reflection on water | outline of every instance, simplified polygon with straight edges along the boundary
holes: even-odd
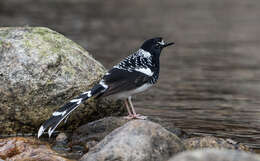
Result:
[[[145,39],[157,36],[163,36],[167,40],[174,41],[177,45],[164,50],[161,57],[161,73],[159,83],[154,87],[134,100],[139,112],[151,116],[158,116],[191,133],[199,135],[210,134],[232,138],[243,143],[247,143],[253,147],[259,147],[260,143],[259,133],[260,129],[260,111],[259,107],[260,89],[260,53],[260,34],[259,30],[260,26],[260,1],[239,1],[233,0],[227,1],[223,0],[217,1],[199,0],[195,1],[191,0],[184,1],[180,0],[173,1],[169,0],[161,1],[154,0],[148,1],[144,0],[120,1],[112,0],[108,1],[80,0],[48,1],[40,0],[35,4],[33,0],[19,1],[0,1],[0,18],[1,26],[29,25],[34,26],[47,26],[66,35],[90,51],[95,58],[101,62],[108,68],[130,53],[136,50]]]

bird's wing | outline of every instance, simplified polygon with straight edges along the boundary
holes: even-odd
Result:
[[[109,86],[108,87],[106,91],[105,90],[102,96],[107,96],[118,93],[135,89],[135,88],[139,87],[148,82],[151,78],[151,77],[143,73],[136,71],[133,70],[133,71],[122,70],[117,68],[112,68],[103,78],[105,84]]]

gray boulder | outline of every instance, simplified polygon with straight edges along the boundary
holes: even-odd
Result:
[[[19,28],[0,28],[0,118],[0,135],[14,133],[29,133],[36,132],[41,123],[47,119],[52,113],[56,109],[80,93],[88,89],[96,83],[105,72],[105,68],[97,61],[91,57],[87,51],[72,41],[60,34],[47,28],[39,27],[21,27]],[[90,120],[98,119],[114,112],[123,112],[121,102],[117,102],[105,100],[101,101],[96,101],[91,99],[83,106],[74,111],[66,125],[70,129],[74,129],[80,125]]]
[[[173,155],[178,152],[185,150],[184,144],[182,142],[177,136],[170,132],[165,129],[159,124],[144,120],[134,120],[127,123],[121,127],[116,129],[107,136],[79,160],[84,161],[139,161],[164,161],[168,159]]]
[[[186,151],[177,155],[169,160],[167,161],[260,161],[260,156],[255,154],[241,151],[236,150],[220,149],[199,149],[201,150],[187,151]]]

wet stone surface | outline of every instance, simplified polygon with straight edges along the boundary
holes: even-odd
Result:
[[[23,137],[0,139],[0,152],[2,158],[6,158],[6,156],[13,157],[28,158],[26,157],[31,156],[29,152],[32,147],[34,150],[35,158],[42,158],[40,157],[48,154],[50,159],[53,155],[56,157],[66,158],[72,160],[106,160],[104,159],[110,160],[114,158],[121,160],[136,159],[137,161],[160,160],[164,161],[182,151],[193,150],[205,148],[230,149],[242,151],[252,151],[247,146],[230,139],[224,139],[210,136],[204,137],[198,137],[186,138],[188,135],[180,135],[179,139],[175,134],[178,130],[177,134],[183,134],[183,131],[178,129],[174,129],[174,125],[168,124],[160,125],[158,118],[153,118],[154,122],[147,120],[127,120],[122,117],[108,117],[91,122],[78,128],[73,134],[60,132],[56,137],[48,138],[42,138],[43,141],[32,138],[21,138]],[[19,151],[14,153],[14,151]]]
[[[40,141],[38,139],[30,138],[14,137],[12,138],[0,139],[0,159],[7,160],[22,161],[20,160],[41,161],[69,161],[69,159],[67,159],[61,156],[56,152],[52,150],[48,144]]]

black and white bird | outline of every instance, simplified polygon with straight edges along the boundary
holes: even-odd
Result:
[[[170,45],[174,44],[173,42],[169,43],[165,43],[161,37],[157,37],[145,41],[142,45],[139,50],[132,54],[127,57],[118,64],[116,65],[103,76],[99,83],[95,85],[92,89],[81,94],[77,97],[73,99],[54,112],[50,118],[43,123],[38,132],[38,138],[42,135],[45,130],[48,129],[49,138],[52,134],[61,121],[68,117],[70,113],[78,107],[81,103],[89,98],[94,96],[97,98],[101,97],[112,96],[118,99],[125,99],[126,109],[127,107],[128,114],[127,118],[132,119],[132,118],[145,119],[146,117],[136,113],[131,100],[131,96],[139,93],[144,91],[150,87],[157,82],[159,76],[159,72],[160,64],[159,60],[162,49]]]

